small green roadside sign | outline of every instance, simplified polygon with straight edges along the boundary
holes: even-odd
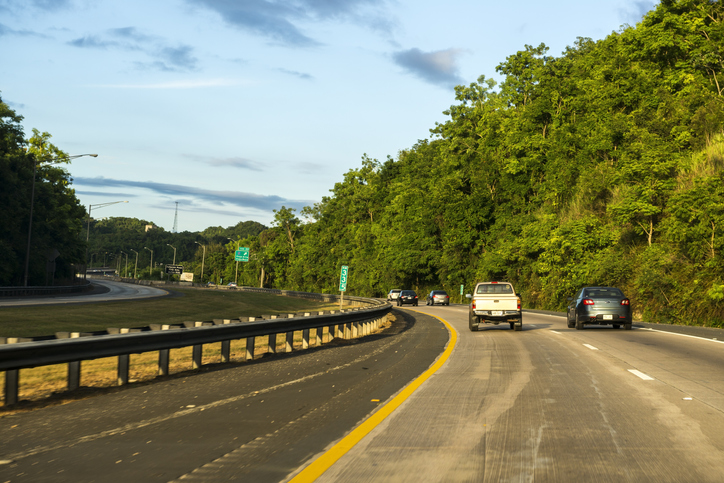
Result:
[[[346,291],[347,282],[348,274],[348,266],[344,265],[341,268],[339,291],[342,292]]]
[[[235,261],[249,262],[249,252],[250,251],[248,247],[239,247],[235,252]]]

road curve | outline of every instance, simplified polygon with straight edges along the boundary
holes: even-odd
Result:
[[[22,306],[45,305],[108,302],[126,300],[152,298],[156,297],[167,296],[169,292],[159,288],[148,286],[116,282],[107,280],[93,279],[92,283],[105,289],[100,293],[63,295],[48,297],[30,297],[6,299],[0,299],[0,307],[7,306]]]
[[[470,333],[467,326],[467,306],[406,308],[440,316],[450,323],[459,334],[457,345],[447,363],[392,414],[318,478],[316,482],[417,482],[581,481],[724,482],[724,345],[719,341],[641,329],[626,331],[607,328],[567,329],[564,317],[526,313],[522,332],[513,332],[504,325]],[[305,481],[303,469],[294,481]]]
[[[394,310],[399,318],[382,333],[348,341],[336,340],[320,348],[279,355],[247,363],[232,364],[221,367],[205,366],[204,370],[163,379],[150,384],[135,385],[88,399],[0,418],[0,482],[50,481],[57,482],[166,482],[170,481],[199,482],[238,481],[279,482],[309,459],[337,440],[432,364],[448,343],[448,331],[435,319]]]

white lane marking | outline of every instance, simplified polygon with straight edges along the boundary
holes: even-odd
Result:
[[[685,400],[690,401],[694,399],[691,397],[684,397],[683,400]]]
[[[594,346],[588,344],[584,344],[582,345],[592,350],[600,350]]]
[[[655,379],[637,370],[631,369],[630,368],[629,372],[635,375],[643,380],[655,380]]]
[[[724,344],[724,341],[716,340],[718,339],[712,338],[713,339],[702,337],[696,336],[661,330],[649,328],[645,328],[644,330],[647,330],[662,333],[681,336],[686,337],[698,339],[717,343]]]
[[[556,334],[561,334],[560,332],[553,330],[549,331]]]

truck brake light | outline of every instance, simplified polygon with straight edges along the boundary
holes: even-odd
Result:
[[[593,300],[591,299],[585,299],[582,301],[584,305],[595,305]]]
[[[476,304],[474,300],[472,303],[472,309],[475,310],[476,306]]]
[[[519,297],[517,300],[517,310],[521,310],[521,301]]]

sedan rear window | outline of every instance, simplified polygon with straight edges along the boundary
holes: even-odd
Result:
[[[584,297],[597,298],[603,298],[601,299],[609,298],[613,299],[618,298],[623,298],[624,296],[622,292],[617,288],[600,287],[602,288],[593,288],[585,289],[584,293]]]

